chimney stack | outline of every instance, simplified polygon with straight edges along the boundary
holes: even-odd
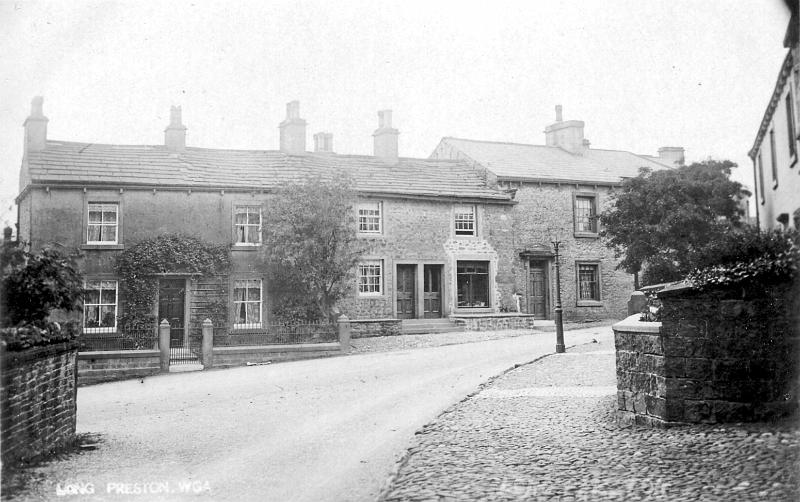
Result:
[[[186,143],[186,132],[187,128],[182,124],[182,111],[180,106],[171,106],[170,115],[170,122],[165,131],[165,147],[171,152],[180,153],[185,151]]]
[[[333,137],[332,133],[319,132],[313,135],[314,141],[314,151],[318,153],[333,153]]]
[[[280,134],[280,151],[290,154],[303,154],[306,150],[306,121],[299,117],[299,101],[294,101],[287,103],[287,115],[285,120],[279,124]]]
[[[374,141],[374,156],[379,158],[388,164],[396,164],[398,161],[398,141],[399,131],[392,127],[392,110],[382,110],[378,112],[379,122],[378,129],[373,133]]]
[[[584,137],[584,128],[585,124],[583,121],[573,120],[563,121],[561,105],[556,105],[556,122],[546,127],[545,131],[546,137],[546,145],[559,147],[570,153],[577,155],[583,155],[589,146],[589,142]]]
[[[676,167],[684,165],[685,159],[685,151],[683,147],[662,147],[658,149],[658,156],[660,161],[665,164]]]
[[[43,115],[43,97],[37,96],[32,99],[31,106],[31,114],[22,125],[25,129],[25,153],[42,151],[46,147],[47,135],[47,128],[48,118]]]

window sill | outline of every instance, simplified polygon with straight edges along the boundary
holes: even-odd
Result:
[[[456,307],[455,312],[461,314],[478,313],[482,313],[493,312],[493,309],[490,305],[485,307]]]
[[[97,335],[99,334],[113,336],[117,336],[118,334],[116,328],[108,328],[110,327],[102,328],[88,328],[84,327],[82,330],[82,334],[88,334]]]
[[[579,238],[591,238],[595,239],[599,238],[599,233],[593,232],[574,232],[574,237]]]
[[[235,244],[231,247],[233,251],[245,251],[250,252],[257,251],[261,248],[260,244],[247,245],[241,244]]]
[[[358,232],[357,235],[358,238],[378,238],[383,237],[383,232]]]
[[[382,299],[386,296],[382,293],[371,293],[373,294],[358,293],[357,296],[358,299]]]
[[[82,244],[80,247],[81,250],[123,250],[125,245],[121,244]]]
[[[603,305],[602,301],[594,300],[579,300],[577,303],[577,307],[602,307]]]

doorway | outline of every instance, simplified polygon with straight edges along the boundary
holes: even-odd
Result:
[[[397,265],[396,293],[397,317],[401,319],[411,319],[415,318],[416,308],[415,310],[416,298],[415,294],[416,282],[416,265]]]
[[[529,312],[533,314],[537,319],[549,319],[549,297],[548,293],[549,289],[548,272],[548,262],[544,261],[533,261],[530,263]]]
[[[423,269],[424,275],[424,290],[423,294],[424,308],[424,318],[442,318],[442,265],[424,265]]]
[[[161,279],[159,282],[159,303],[158,318],[159,322],[165,319],[170,323],[170,347],[183,347],[185,340],[185,287],[186,281],[183,279]]]

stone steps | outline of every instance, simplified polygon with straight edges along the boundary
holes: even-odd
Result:
[[[402,322],[402,334],[430,334],[454,332],[463,332],[464,328],[455,324],[448,319],[444,318],[440,319],[404,319]]]

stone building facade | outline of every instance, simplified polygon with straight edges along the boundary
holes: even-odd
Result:
[[[280,150],[222,150],[188,147],[180,108],[173,108],[163,145],[138,146],[67,142],[48,139],[41,98],[34,99],[30,118],[25,123],[25,148],[20,177],[18,236],[35,250],[52,243],[82,250],[81,268],[90,291],[84,303],[84,331],[114,333],[125,306],[114,264],[119,253],[138,242],[157,235],[189,234],[211,243],[230,245],[232,271],[224,277],[172,276],[160,278],[159,297],[154,299],[154,309],[161,309],[161,300],[170,295],[171,314],[187,333],[197,330],[213,302],[223,302],[229,309],[227,328],[258,327],[272,322],[271,293],[264,269],[260,230],[270,222],[270,193],[281,183],[321,177],[348,176],[359,199],[353,202],[359,237],[368,243],[368,251],[356,270],[351,296],[340,305],[342,312],[355,319],[444,317],[459,313],[497,313],[513,302],[512,194],[490,186],[463,161],[399,158],[397,144],[398,130],[392,127],[390,111],[380,111],[373,156],[335,154],[330,133],[316,134],[314,152],[305,151],[306,123],[300,116],[298,102],[288,103],[286,119],[280,124]]]
[[[669,168],[683,163],[683,147],[666,147],[659,149],[659,157],[639,155],[624,151],[592,149],[584,136],[584,121],[563,120],[561,106],[556,109],[556,122],[546,128],[546,145],[493,142],[444,137],[431,155],[432,159],[448,159],[466,162],[494,188],[514,192],[517,204],[511,209],[513,252],[511,268],[516,295],[520,297],[521,310],[541,318],[553,318],[557,294],[554,242],[559,242],[560,288],[564,318],[576,320],[625,317],[627,300],[634,286],[633,276],[616,269],[615,255],[601,242],[598,216],[611,202],[611,196],[624,178],[637,176],[640,168],[655,170]]]
[[[791,12],[791,17],[784,39],[784,45],[788,50],[778,76],[774,90],[764,115],[749,155],[753,162],[757,218],[762,229],[782,228],[800,228],[800,165],[798,165],[798,151],[800,147],[800,132],[797,126],[797,117],[800,112],[800,44],[800,20],[797,0],[786,0]]]

